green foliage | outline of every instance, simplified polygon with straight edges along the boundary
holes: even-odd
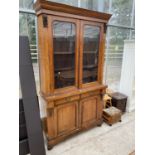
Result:
[[[110,23],[115,24],[123,25],[127,26],[131,26],[131,20],[132,10],[133,0],[112,0],[112,3],[111,12],[113,15],[110,21]]]

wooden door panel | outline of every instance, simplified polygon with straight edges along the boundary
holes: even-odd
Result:
[[[78,102],[73,102],[71,103],[59,106],[57,109],[57,131],[58,135],[61,135],[65,133],[73,130],[77,128],[77,112],[78,108],[77,106]]]
[[[83,118],[82,122],[86,122],[89,121],[97,119],[96,118],[96,111],[97,109],[96,100],[94,97],[94,99],[86,101],[83,103]]]
[[[91,97],[87,98],[82,101],[81,102],[81,108],[82,116],[81,120],[82,126],[88,125],[93,123],[97,120],[98,106],[98,98],[99,100],[98,96],[94,96],[96,97]]]

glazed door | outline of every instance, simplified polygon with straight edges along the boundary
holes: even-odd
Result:
[[[51,75],[52,80],[50,81],[53,81],[54,85],[52,85],[53,89],[53,90],[64,89],[78,86],[78,39],[78,35],[77,35],[79,30],[78,25],[79,27],[78,20],[73,19],[57,17],[53,16],[52,18],[51,16],[51,23],[50,32],[53,39],[52,38],[51,45],[52,49],[51,54],[50,52],[52,58],[51,59],[53,60],[51,64],[51,72],[54,71]]]
[[[79,78],[80,87],[85,87],[85,86],[102,82],[102,76],[103,68],[102,70],[103,62],[103,46],[104,42],[103,35],[104,35],[103,30],[103,24],[90,22],[86,21],[81,21],[81,25],[80,40],[80,80]]]

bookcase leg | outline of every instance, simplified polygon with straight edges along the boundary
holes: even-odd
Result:
[[[49,150],[51,150],[53,147],[53,145],[48,145],[47,148]]]
[[[102,118],[97,124],[98,127],[101,127],[103,122]]]
[[[102,123],[96,125],[99,127],[103,126],[102,125]]]

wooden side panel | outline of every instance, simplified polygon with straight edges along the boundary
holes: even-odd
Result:
[[[96,122],[98,117],[98,111],[99,97],[97,96],[93,96],[95,97],[90,97],[85,99],[81,101],[81,115],[82,115],[81,119],[81,123],[82,127],[88,126]]]
[[[56,114],[56,109],[54,108],[51,108],[47,109],[47,132],[48,138],[53,138],[57,136],[57,127],[56,123],[57,119]]]
[[[47,39],[48,30],[45,26],[45,29],[43,26],[43,22],[42,15],[38,16],[38,34],[39,56],[39,64],[40,80],[40,85],[41,91],[44,95],[45,94],[49,95],[50,93],[50,84],[49,86],[50,80],[50,74],[49,63],[48,46],[48,37]],[[47,19],[48,21],[48,18]]]
[[[57,107],[57,131],[58,135],[61,135],[71,131],[77,128],[78,122],[77,123],[78,112],[77,114],[78,110],[78,102],[73,102],[68,104],[62,105]]]
[[[104,30],[104,26],[105,25],[101,24],[100,37],[99,52],[99,57],[98,72],[98,81],[101,85],[103,80],[104,82],[103,78],[103,74],[104,70],[103,69],[104,61],[105,57],[104,59],[105,51],[105,37]]]
[[[102,95],[99,95],[98,98],[98,105],[97,118],[98,120],[102,120],[102,114],[103,106]]]
[[[84,123],[90,121],[95,121],[96,119],[97,109],[97,105],[96,98],[91,99],[93,100],[88,100],[84,102],[83,103],[83,112],[82,123]]]

